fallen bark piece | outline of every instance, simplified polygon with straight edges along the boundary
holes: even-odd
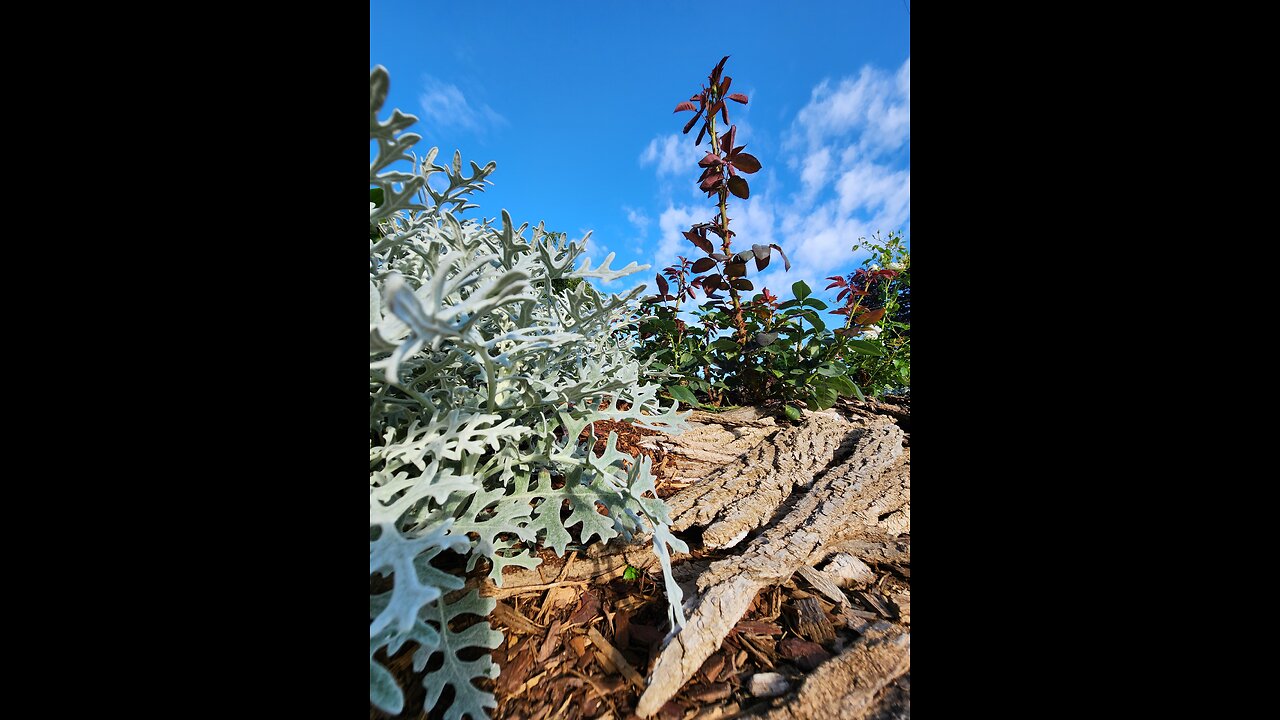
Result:
[[[663,464],[671,474],[668,481],[679,484],[689,481],[698,482],[726,464],[733,462],[761,441],[779,430],[773,417],[764,417],[754,420],[729,418],[729,413],[718,414],[700,413],[690,423],[689,429],[677,436],[652,436],[638,443],[639,448],[661,452],[663,456]],[[753,413],[760,412],[755,408],[742,408]]]
[[[802,670],[811,671],[832,657],[831,653],[817,643],[795,638],[786,638],[778,644],[778,651],[783,658],[791,661]]]
[[[863,718],[863,720],[910,720],[910,671],[891,684],[876,702],[874,709]]]
[[[753,530],[763,526],[794,488],[807,485],[834,461],[848,454],[857,438],[849,431],[855,427],[837,416],[815,415],[802,425],[785,428],[772,437],[760,443],[737,461],[729,464],[703,481],[668,498],[674,530],[682,530],[692,526],[707,526],[703,535],[704,546],[710,548],[731,547]]]
[[[847,588],[860,584],[868,584],[874,582],[875,575],[871,568],[862,560],[848,553],[836,553],[823,569],[824,573],[833,579],[836,585],[843,588]]]
[[[910,670],[910,635],[896,626],[885,632],[870,632],[835,658],[823,664],[807,678],[795,696],[786,703],[753,716],[762,720],[826,720],[830,718],[858,718],[872,708],[878,693]]]
[[[748,691],[755,697],[773,697],[784,694],[790,690],[790,684],[784,676],[778,673],[759,673],[751,676],[748,685]]]
[[[829,599],[838,605],[848,604],[848,600],[841,591],[834,577],[825,572],[803,565],[796,569],[798,573],[816,589]]]
[[[824,644],[833,641],[835,637],[834,628],[815,598],[804,598],[797,601],[796,605],[797,615],[797,630],[800,635],[815,643]]]
[[[894,424],[866,428],[857,441],[851,456],[817,480],[809,492],[789,501],[783,518],[752,541],[740,556],[716,562],[696,581],[701,594],[683,629],[668,643],[654,664],[649,687],[639,699],[635,713],[644,719],[651,716],[691,678],[704,661],[715,652],[762,588],[783,582],[801,566],[819,562],[828,554],[827,548],[853,538],[886,535],[880,519],[909,507],[909,473],[899,472],[895,464],[904,454],[901,429]]]

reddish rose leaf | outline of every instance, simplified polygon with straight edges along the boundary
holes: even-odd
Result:
[[[735,135],[736,135],[736,124],[730,127],[730,128],[721,139],[720,144],[721,148],[732,148]]]
[[[666,279],[664,279],[660,274],[656,276],[657,284],[660,294],[665,296],[669,294],[669,285]]]
[[[729,256],[722,253],[717,252],[715,253],[711,253],[710,256],[713,259],[722,262],[729,259]]]
[[[711,74],[712,84],[718,81],[724,65],[730,56],[726,55],[722,59],[714,68]]]
[[[716,175],[709,176],[700,183],[699,186],[703,191],[710,191],[720,184],[724,179],[717,173]],[[732,186],[730,188],[732,191]]]
[[[883,316],[885,311],[883,307],[874,311],[867,312],[860,315],[855,319],[855,322],[860,325],[865,325],[872,324],[880,320]]]
[[[707,129],[708,125],[704,123],[699,133],[695,142],[695,146],[700,145],[700,144]],[[691,124],[686,127],[692,127],[692,122]],[[685,133],[689,132],[686,128]]]
[[[732,165],[744,173],[751,174],[756,172],[761,169],[761,163],[753,155],[746,153],[736,153],[731,158]]]
[[[750,280],[743,278],[736,279],[732,282],[732,286],[736,289],[742,291],[749,291],[754,289],[754,287]]]
[[[756,267],[758,272],[763,270],[769,265],[771,258],[767,255],[762,258],[757,257],[755,260]]]
[[[746,267],[745,263],[730,263],[726,265],[725,276],[731,278],[746,276]]]
[[[708,257],[706,258],[702,258],[693,263],[692,270],[695,273],[699,273],[707,271],[716,266],[716,262]]]
[[[745,94],[739,93],[735,93],[727,96],[727,99],[736,101],[742,104],[748,104],[748,98]]]
[[[723,97],[728,91],[731,85],[732,81],[732,77],[726,75],[723,79],[719,86],[719,94]]]
[[[685,134],[688,134],[693,126],[698,120],[701,116],[703,110],[699,109],[696,113],[691,119],[684,127],[682,132]]]
[[[728,182],[728,189],[736,196],[743,199],[748,199],[750,193],[748,183],[741,176],[734,176]]]
[[[721,165],[725,162],[715,153],[709,151],[698,163],[698,167],[708,168]]]
[[[846,282],[844,278],[839,276],[825,278],[834,281],[824,289],[830,289],[836,287],[846,287]]]
[[[696,111],[697,107],[694,103],[687,101],[678,104],[672,113],[683,111]]]

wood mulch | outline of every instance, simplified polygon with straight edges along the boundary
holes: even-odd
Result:
[[[630,580],[620,577],[588,585],[580,583],[537,589],[500,600],[488,621],[505,636],[505,642],[491,653],[502,674],[477,684],[495,693],[498,706],[489,715],[506,720],[639,720],[634,710],[669,629],[661,575],[655,572]],[[910,566],[909,561],[867,564],[873,572],[837,588],[818,573],[797,573],[787,582],[762,589],[716,653],[705,661],[700,669],[654,717],[663,720],[717,720],[761,713],[773,704],[772,695],[793,693],[823,662],[841,653],[879,620],[910,627]],[[602,452],[610,431],[618,433],[618,450],[652,458],[659,496],[666,498],[681,488],[670,486],[671,473],[661,450],[638,445],[644,437],[661,434],[623,422],[595,422],[596,452]],[[422,673],[412,672],[412,655],[417,645],[411,642],[390,659],[379,653],[406,693],[405,711],[396,718],[441,719],[453,698],[449,687],[434,708],[423,711]],[[909,673],[891,684],[882,698],[909,718]],[[903,423],[909,429],[909,401],[903,405],[864,409],[886,415],[904,408]],[[710,560],[729,555],[720,551],[700,552],[695,538],[688,538],[697,558]],[[391,717],[370,706],[371,720]],[[456,630],[480,620],[469,615]],[[427,668],[438,667],[441,660],[433,658]],[[484,562],[472,575],[484,575]]]

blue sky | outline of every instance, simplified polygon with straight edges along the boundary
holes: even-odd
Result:
[[[910,18],[905,0],[692,3],[546,0],[537,3],[494,0],[484,3],[371,0],[369,66],[384,65],[392,82],[384,114],[394,107],[419,117],[419,156],[435,145],[445,161],[460,149],[464,163],[497,161],[492,186],[473,200],[481,207],[466,216],[498,217],[504,207],[515,220],[580,237],[591,229],[590,254],[596,264],[609,252],[616,253],[614,269],[634,260],[652,269],[605,285],[616,292],[646,281],[653,288],[653,273],[684,255],[692,260],[703,255],[679,233],[715,215],[713,201],[696,189],[697,161],[710,147],[693,145],[698,129],[680,134],[691,113],[672,114],[673,107],[695,94],[721,56],[730,55],[724,73],[734,78],[732,90],[749,95],[749,105],[729,104],[739,143],[762,162],[762,170],[749,177],[751,198],[730,198],[729,214],[737,248],[778,242],[792,259],[792,272],[784,273],[778,258],[752,282],[786,298],[794,281],[803,279],[820,292],[828,275],[849,273],[865,256],[849,252],[859,237],[901,229],[910,239]]]

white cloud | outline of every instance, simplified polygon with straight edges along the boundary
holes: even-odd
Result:
[[[677,255],[695,259],[702,256],[702,252],[695,247],[682,233],[688,230],[695,223],[709,220],[709,213],[705,208],[683,206],[679,207],[668,205],[667,209],[661,213],[658,220],[659,234],[659,241],[651,264],[654,268],[661,269],[677,262]]]
[[[829,80],[824,80],[812,90],[810,102],[797,114],[789,144],[795,146],[803,138],[812,152],[830,140],[842,138],[856,130],[860,131],[859,146],[870,153],[897,149],[908,141],[910,128],[910,61],[909,57],[897,72],[892,74],[868,66],[863,68],[856,77],[843,78],[834,88]]]
[[[635,226],[641,238],[645,237],[649,226],[652,220],[640,210],[627,206],[623,206],[627,216],[627,220]]]
[[[831,163],[830,152],[828,148],[822,148],[807,155],[802,163],[801,174],[801,180],[804,186],[804,196],[810,200],[825,184],[830,177]]]
[[[423,81],[423,89],[419,97],[424,123],[429,128],[434,127],[438,128],[453,127],[478,133],[508,124],[507,120],[488,105],[483,103],[472,104],[456,85],[444,82],[428,74]]]
[[[653,138],[639,157],[639,162],[642,167],[657,163],[657,176],[680,174],[698,170],[697,162],[708,150],[696,148],[681,135],[672,134]],[[692,177],[697,178],[695,172]]]

